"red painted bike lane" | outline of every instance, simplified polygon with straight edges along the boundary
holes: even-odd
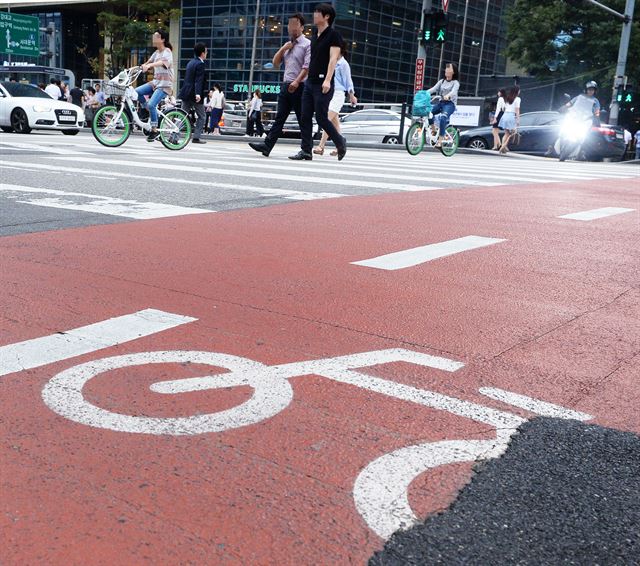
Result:
[[[426,354],[465,365],[453,372],[401,360],[358,370],[367,375],[527,418],[534,413],[491,398],[485,388],[518,394],[591,415],[596,423],[640,433],[637,415],[640,327],[638,182],[599,182],[436,192],[329,200],[261,209],[52,232],[0,240],[3,297],[1,347],[151,309],[195,319],[134,340],[2,376],[2,539],[9,563],[46,561],[51,563],[112,562],[361,563],[384,542],[368,522],[365,508],[379,495],[366,490],[354,495],[356,479],[378,458],[407,446],[455,440],[483,441],[496,438],[496,428],[478,420],[311,373],[287,378],[293,394],[278,412],[254,424],[192,435],[187,422],[178,434],[152,434],[84,424],[82,409],[72,421],[44,404],[43,392],[54,376],[79,365],[109,357],[146,352],[220,352],[274,366],[394,349]],[[168,394],[151,391],[151,384],[225,372],[188,355],[180,362],[131,364],[99,374],[81,389],[85,401],[109,413],[162,419],[189,418],[231,409],[251,399],[252,388],[246,385]],[[470,475],[471,463],[459,462],[421,473],[409,486],[408,503],[419,518],[447,506]],[[501,242],[391,272],[352,262],[472,235],[497,239]],[[611,206],[637,210],[588,222],[557,218],[565,214]],[[55,399],[67,400],[64,383]]]

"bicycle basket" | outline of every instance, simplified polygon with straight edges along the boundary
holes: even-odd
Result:
[[[428,116],[432,109],[431,102],[431,97],[430,93],[426,90],[420,90],[415,93],[413,101],[413,106],[412,115],[415,117],[424,117]]]
[[[127,87],[110,81],[106,83],[105,82],[103,90],[106,97],[111,96],[124,96],[126,92]]]

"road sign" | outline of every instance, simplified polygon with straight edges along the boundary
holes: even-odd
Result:
[[[442,8],[445,13],[448,11],[449,0],[442,0]]]
[[[0,53],[30,56],[40,56],[39,18],[20,14],[16,14],[4,12],[0,12]]]
[[[425,60],[420,58],[419,57],[416,61],[415,82],[414,87],[414,91],[422,90],[424,81],[424,68]]]

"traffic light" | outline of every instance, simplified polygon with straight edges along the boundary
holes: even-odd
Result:
[[[447,21],[447,14],[441,10],[432,9],[432,10],[424,12],[424,22],[423,29],[421,30],[419,38],[422,43],[432,43],[430,42],[444,43],[446,39]]]
[[[432,35],[437,43],[443,43],[446,41],[447,23],[447,16],[445,12],[441,11],[438,11],[434,14],[432,30]]]
[[[632,88],[628,87],[625,89],[619,88],[616,96],[616,100],[621,106],[625,106],[629,107],[634,105],[635,101],[635,94]]]
[[[433,22],[433,15],[431,11],[424,11],[424,22],[422,30],[420,31],[419,40],[422,43],[430,43],[433,39],[433,34],[432,30]]]

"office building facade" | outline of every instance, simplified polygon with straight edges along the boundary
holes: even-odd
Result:
[[[220,82],[229,99],[246,99],[250,77],[254,31],[257,26],[253,87],[261,88],[266,98],[275,98],[281,77],[277,71],[263,68],[287,38],[287,16],[299,11],[307,18],[307,33],[310,33],[313,10],[318,1],[261,0],[258,12],[256,0],[181,0],[182,15],[180,30],[180,71],[185,69],[195,41],[202,41],[210,47],[208,66],[210,83]],[[422,7],[422,0],[333,0],[337,15],[335,26],[347,42],[350,52],[348,56],[357,92],[362,102],[397,103],[408,99],[412,95]],[[503,74],[507,63],[501,53],[505,46],[504,14],[511,0],[449,0],[448,21],[445,43],[428,43],[425,70],[425,84],[434,84],[440,74],[437,68],[449,61],[458,62],[462,48],[461,76],[463,94],[474,95],[478,71],[483,75]],[[433,0],[434,7],[440,7],[440,0]]]

